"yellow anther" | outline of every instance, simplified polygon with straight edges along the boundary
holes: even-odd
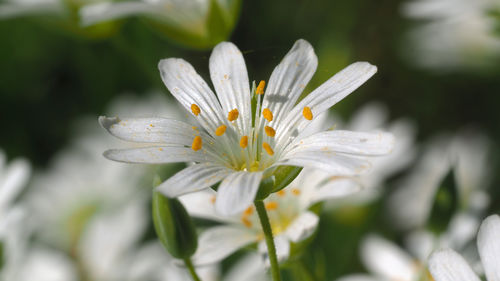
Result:
[[[215,204],[216,200],[216,196],[212,196],[210,199],[210,202],[213,204]]]
[[[269,122],[271,122],[273,119],[273,113],[268,108],[264,108],[262,113],[264,118]]]
[[[163,148],[159,148],[158,150],[161,151],[163,151]]]
[[[261,80],[258,85],[256,89],[256,93],[257,95],[261,95],[265,93],[264,92],[265,84],[266,84],[264,80]]]
[[[299,189],[295,188],[291,190],[291,191],[293,195],[298,196],[302,193],[301,192]]]
[[[198,105],[194,104],[192,104],[191,107],[192,113],[197,116],[200,114],[201,110]]]
[[[244,149],[245,148],[248,146],[248,136],[242,136],[240,140],[240,147]]]
[[[233,121],[237,119],[239,115],[239,113],[238,109],[234,108],[236,109],[232,109],[234,110],[229,111],[227,119],[230,121]]]
[[[192,126],[193,131],[194,130],[197,130],[197,127],[196,126]]]
[[[220,136],[224,134],[227,128],[225,125],[223,125],[219,126],[215,131],[215,134],[218,136]]]
[[[242,216],[241,218],[241,222],[248,228],[252,227],[252,223],[246,216]]]
[[[254,210],[252,206],[249,207],[245,210],[243,214],[245,215],[243,216],[248,216],[252,215]]]
[[[154,127],[154,125],[152,124],[148,125],[151,127]]]
[[[283,190],[278,191],[277,194],[278,196],[282,197],[286,195],[286,191],[282,189]]]
[[[274,210],[278,208],[278,203],[274,201],[269,201],[271,202],[267,202],[265,205],[266,210]]]
[[[312,120],[313,119],[313,115],[311,110],[310,108],[306,106],[303,110],[303,114],[304,118],[308,120]]]
[[[276,133],[274,129],[273,128],[269,126],[265,126],[265,130],[266,134],[270,137],[274,137]]]
[[[263,142],[263,147],[269,155],[273,155],[274,153],[273,149],[271,147],[267,142]]]
[[[199,136],[195,136],[195,138],[193,140],[192,145],[192,149],[195,151],[197,151],[201,149],[202,147],[202,138]]]

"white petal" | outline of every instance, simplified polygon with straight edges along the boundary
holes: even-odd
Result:
[[[432,275],[436,281],[481,281],[472,270],[463,257],[458,254],[454,251],[450,249],[444,249],[436,252],[432,254],[429,260],[429,269]]]
[[[290,242],[283,235],[279,235],[274,237],[274,243],[275,245],[278,262],[283,262],[287,260],[290,254]],[[263,256],[266,267],[270,267],[270,262],[268,254],[268,250],[265,241],[261,241],[258,246],[258,249],[262,256]]]
[[[204,163],[196,164],[186,168],[172,176],[157,187],[158,191],[162,192],[166,196],[173,198],[184,194],[201,190],[211,186],[218,182],[233,172],[229,169],[223,166]]]
[[[224,223],[234,223],[236,224],[241,223],[239,217],[234,217],[222,216],[216,212],[215,208],[215,204],[216,192],[209,188],[201,191],[188,194],[181,196],[179,199],[183,204],[190,215],[194,217],[202,218],[216,221]]]
[[[198,243],[198,248],[193,257],[193,262],[197,265],[203,265],[218,262],[241,248],[254,242],[257,240],[257,235],[247,229],[231,226],[216,226],[207,230],[200,235]]]
[[[39,3],[9,3],[3,2],[0,6],[0,19],[6,19],[24,16],[42,14],[58,14],[64,12],[63,5],[57,1],[52,1],[42,1]]]
[[[480,228],[477,239],[478,249],[484,268],[487,279],[491,281],[496,280],[500,280],[500,217],[497,215],[491,215],[483,221]]]
[[[318,133],[296,142],[289,152],[316,151],[335,152],[358,155],[383,155],[389,153],[392,149],[394,145],[394,138],[392,134],[379,132],[375,133],[355,132],[339,130],[332,131],[326,131]]]
[[[225,123],[222,109],[216,97],[205,81],[198,75],[193,67],[187,62],[181,59],[172,58],[168,59],[164,59],[159,62],[159,67],[163,81],[171,93],[186,109],[191,114],[191,105],[195,104],[199,107],[201,111],[198,116],[195,116],[197,121],[214,137],[216,128]]]
[[[265,269],[264,264],[260,256],[256,254],[248,254],[240,260],[233,266],[230,269],[224,277],[223,281],[236,281],[234,280],[243,281],[263,281],[268,279]]]
[[[155,14],[159,7],[150,3],[141,2],[137,1],[137,2],[128,1],[128,2],[113,3],[109,2],[104,2],[88,5],[82,7],[79,12],[82,26],[87,26],[99,23],[101,22],[113,20],[133,15],[138,15],[146,13]]]
[[[242,131],[242,135],[248,135],[251,124],[251,98],[248,75],[244,59],[239,49],[234,44],[227,42],[222,42],[215,47],[210,57],[209,65],[211,78],[220,102],[225,113],[237,108],[239,112],[239,117],[236,122],[238,126]]]
[[[277,164],[316,168],[329,173],[332,175],[347,176],[360,174],[366,172],[370,167],[370,163],[363,159],[352,157],[331,152],[318,152],[312,152],[290,153],[284,156],[282,160],[277,163]]]
[[[9,206],[15,198],[22,190],[25,186],[28,180],[31,169],[29,163],[25,160],[21,159],[17,159],[10,163],[8,167],[4,171],[0,171],[0,213],[2,213],[5,208],[9,208]],[[1,172],[5,173],[3,176]]]
[[[366,62],[357,62],[350,65],[335,75],[312,92],[294,107],[283,121],[283,127],[277,133],[276,139],[280,142],[283,137],[285,142],[288,137],[296,129],[300,132],[304,127],[308,125],[310,121],[305,119],[301,113],[306,106],[310,108],[314,116],[318,116],[356,89],[372,76],[377,71],[376,67]]]
[[[286,55],[278,66],[274,69],[265,92],[262,108],[269,108],[274,116],[273,124],[280,124],[280,120],[284,119],[289,111],[295,104],[300,95],[312,77],[317,67],[318,61],[313,49],[311,45],[305,40],[301,39],[296,41],[292,48]]]
[[[301,241],[307,238],[312,234],[313,234],[317,227],[319,219],[317,215],[309,211],[303,213],[290,224],[286,230],[285,234],[292,242],[296,243]]]
[[[235,172],[222,181],[218,189],[218,193],[216,201],[216,211],[222,215],[233,215],[243,211],[250,205],[251,205],[254,200],[259,187],[263,172]]]
[[[22,270],[15,280],[20,281],[30,281],[34,280],[41,281],[69,281],[78,280],[77,275],[77,271],[71,260],[62,253],[49,249],[43,248],[39,246],[34,247],[33,246],[23,261],[23,268]]]
[[[408,254],[394,244],[380,237],[374,235],[370,235],[362,241],[361,250],[361,257],[365,266],[371,271],[382,277],[392,280],[414,280],[418,274],[416,265]]]
[[[319,187],[313,195],[311,199],[311,205],[317,202],[324,201],[330,199],[340,198],[344,197],[349,196],[362,190],[362,186],[353,178],[337,178],[330,180],[323,185]]]
[[[159,164],[181,162],[206,162],[211,158],[201,151],[194,151],[190,148],[184,147],[158,146],[153,147],[125,149],[113,149],[105,151],[103,155],[108,159],[120,162],[131,163]]]
[[[186,123],[172,119],[160,118],[129,118],[121,119],[117,117],[106,117],[102,116],[98,118],[101,126],[114,136],[126,141],[136,142],[151,143],[174,144],[190,146],[196,133],[192,126]]]

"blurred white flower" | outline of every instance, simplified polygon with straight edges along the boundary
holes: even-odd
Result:
[[[500,39],[493,34],[495,22],[494,18],[487,16],[492,9],[500,9],[500,2],[496,0],[413,0],[403,5],[403,14],[411,19],[428,21],[424,23],[418,23],[409,34],[409,41],[405,49],[405,54],[417,64],[423,67],[444,70],[472,67],[479,67],[491,64],[493,56],[500,56]]]
[[[29,191],[26,195],[26,202],[36,213],[33,223],[39,226],[37,232],[45,242],[63,249],[72,249],[79,240],[87,225],[96,214],[110,211],[138,200],[146,200],[150,195],[150,183],[146,176],[152,171],[144,166],[129,166],[111,162],[102,157],[102,151],[110,145],[117,145],[117,141],[111,137],[103,136],[93,118],[87,118],[75,126],[78,134],[71,146],[57,155],[48,170],[35,175]],[[175,107],[169,106],[167,100],[158,95],[154,95],[149,98],[137,99],[130,97],[121,98],[112,105],[112,112],[127,112],[132,115],[147,116],[157,113],[155,109],[159,107],[163,107],[162,114],[172,114],[176,116]],[[130,111],[131,104],[135,105],[135,111]]]
[[[64,11],[64,7],[62,1],[58,0],[8,0],[0,4],[0,19],[5,19],[17,17],[26,15],[45,14],[62,14]]]
[[[400,188],[390,195],[388,209],[394,226],[404,229],[423,227],[427,221],[433,206],[438,189],[446,174],[453,170],[459,201],[457,215],[472,216],[478,220],[482,212],[490,204],[485,190],[489,179],[489,165],[488,158],[490,147],[489,140],[478,132],[465,131],[460,133],[453,138],[441,136],[432,140],[427,146],[413,172],[400,183]]]
[[[0,249],[0,256],[1,261],[0,280],[16,280],[16,274],[23,264],[29,236],[29,226],[25,225],[25,207],[16,202],[19,195],[23,190],[27,183],[30,175],[30,165],[25,159],[16,159],[7,164],[6,154],[0,149]]]
[[[493,281],[500,280],[500,217],[497,215],[491,215],[482,222],[477,238],[477,246],[487,281]],[[429,270],[436,281],[481,281],[461,255],[451,249],[442,249],[432,254],[429,260]]]
[[[327,199],[343,197],[358,191],[360,187],[348,179],[337,179],[331,182],[329,174],[320,171],[304,169],[302,173],[286,188],[269,196],[264,202],[269,216],[277,250],[278,259],[282,261],[286,260],[290,254],[291,243],[299,243],[312,235],[317,227],[319,219],[317,215],[307,209],[314,204]],[[260,253],[267,259],[267,250],[262,229],[254,207],[247,205],[247,209],[243,212],[231,217],[221,216],[216,213],[214,205],[216,201],[215,192],[211,190],[206,190],[179,197],[192,216],[214,220],[224,224],[212,227],[202,233],[199,239],[198,249],[193,258],[194,264],[210,264],[221,260],[243,247],[257,242]]]
[[[335,175],[352,175],[361,173],[370,166],[363,156],[373,156],[386,154],[393,148],[393,135],[382,133],[363,133],[335,130],[309,134],[306,129],[311,121],[360,86],[376,72],[376,67],[365,62],[354,63],[335,75],[297,104],[297,100],[316,69],[317,59],[311,46],[306,40],[298,40],[272,74],[264,95],[264,82],[260,82],[253,95],[251,91],[244,59],[237,47],[229,42],[220,43],[214,49],[210,58],[210,73],[217,97],[187,61],[173,58],[160,61],[159,66],[163,81],[172,94],[199,123],[194,126],[187,123],[165,118],[128,118],[124,119],[100,117],[100,124],[115,136],[129,142],[142,143],[146,147],[131,149],[113,149],[105,152],[105,156],[112,160],[130,163],[142,163],[159,164],[177,162],[196,162],[159,185],[158,190],[171,198],[207,188],[220,181],[216,204],[217,211],[228,216],[243,211],[254,199],[262,179],[270,176],[278,166],[285,165],[317,167]],[[255,112],[252,111],[252,99],[255,106]]]

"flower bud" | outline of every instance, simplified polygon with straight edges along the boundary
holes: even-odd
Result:
[[[174,198],[167,198],[160,193],[155,191],[153,194],[152,209],[152,213],[155,230],[160,240],[168,252],[175,258],[184,259],[191,257],[197,249],[197,236],[193,221],[180,201]]]

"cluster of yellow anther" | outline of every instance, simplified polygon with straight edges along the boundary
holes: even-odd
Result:
[[[195,151],[201,150],[203,143],[201,137],[198,135],[194,137],[191,148]],[[274,118],[273,113],[269,108],[264,108],[262,111],[262,117],[268,122],[272,122]],[[228,121],[232,122],[237,120],[239,116],[239,112],[236,107],[228,112],[227,119]],[[304,118],[308,120],[313,120],[313,114],[310,107],[305,106],[302,112]],[[264,129],[265,134],[269,137],[274,138],[276,134],[276,130],[270,126],[266,125]],[[265,81],[260,81],[255,91],[255,94],[260,95],[264,94],[265,85],[266,85]],[[249,142],[249,136],[242,136],[240,139],[239,144],[242,149],[247,149]],[[216,128],[215,133],[216,136],[220,136],[224,135],[227,129],[226,125],[223,124]],[[274,150],[268,142],[262,142],[262,146],[264,150],[270,155],[274,155]],[[191,110],[194,115],[197,116],[201,114],[201,110],[199,106],[193,103],[191,106]]]
[[[252,227],[252,223],[250,219],[249,218],[254,212],[253,206],[249,206],[243,213],[241,217],[241,221],[245,226],[249,228]]]

